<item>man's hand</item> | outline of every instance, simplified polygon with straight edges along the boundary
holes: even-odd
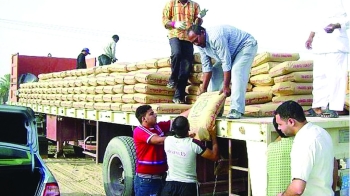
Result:
[[[314,39],[310,38],[306,41],[305,46],[308,50],[311,50],[312,48],[312,44],[313,40]]]
[[[174,28],[182,30],[185,30],[186,28],[186,22],[180,21],[175,21],[174,24]]]
[[[330,24],[323,29],[328,33],[333,33],[334,30],[338,28],[342,28],[340,26],[340,24]]]
[[[117,58],[113,58],[112,61],[112,63],[114,63],[119,60]]]
[[[229,97],[231,95],[231,91],[230,87],[225,87],[225,86],[220,90],[219,94],[225,93],[226,97]]]
[[[199,88],[199,90],[197,94],[198,96],[208,91],[206,90],[208,89],[203,89],[205,88],[201,85]]]
[[[206,9],[202,9],[204,10],[201,10],[198,16],[200,18],[204,18],[202,17],[206,16],[206,14],[208,10]]]

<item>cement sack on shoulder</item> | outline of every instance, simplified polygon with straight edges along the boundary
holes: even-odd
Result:
[[[186,95],[185,98],[185,103],[188,104],[194,104],[196,101],[198,97],[197,95]]]
[[[275,77],[283,75],[294,72],[307,71],[312,71],[313,69],[313,61],[311,60],[304,60],[302,61],[287,61],[279,64],[271,69],[270,68],[269,74],[271,77]]]
[[[134,89],[135,85],[124,85],[123,92],[127,94],[131,94],[136,93],[136,90]]]
[[[179,114],[185,111],[186,111],[192,107],[192,106],[187,104],[183,104],[165,103],[156,103],[154,104],[150,104],[150,105],[154,111],[158,114]]]
[[[215,121],[217,116],[221,109],[224,105],[225,99],[226,98],[224,94],[219,95],[218,91],[213,92],[207,92],[200,95],[197,100],[193,105],[189,113],[188,118],[190,126],[190,131],[196,134],[194,138],[204,141],[210,141],[210,135],[209,131],[212,131],[215,125]]]
[[[97,110],[106,110],[104,111],[108,110],[107,111],[111,110],[111,103],[105,103],[101,102],[99,103],[95,103],[94,105],[94,109]]]
[[[260,75],[256,75],[251,77],[250,78],[249,82],[254,85],[261,86],[272,86],[274,83],[273,78],[270,77],[269,74],[258,74]]]
[[[167,58],[162,58],[158,59],[157,63],[159,68],[170,67],[171,67],[171,61],[169,57],[165,57]]]
[[[136,73],[135,78],[138,82],[146,84],[150,84],[166,86],[167,83],[169,79],[169,76],[164,75],[160,74],[152,73],[154,74],[137,74]]]
[[[111,107],[110,105],[112,111],[122,111],[122,107],[123,103],[111,103]]]
[[[170,89],[165,86],[156,85],[148,84],[138,83],[137,85],[136,83],[134,88],[137,93],[149,94],[158,95],[174,95],[174,89]]]
[[[272,98],[272,102],[277,103],[285,102],[286,101],[291,100],[296,102],[303,106],[311,106],[313,101],[313,95],[311,94],[309,95],[294,95],[280,96],[276,96]]]
[[[280,96],[285,95],[307,95],[312,93],[313,86],[312,83],[304,83],[286,82],[280,82],[282,83],[277,83],[272,87],[272,91],[274,95]]]
[[[279,62],[290,61],[294,61],[299,60],[300,56],[299,57],[299,53],[277,53],[263,52],[265,53],[261,53],[255,56],[252,66],[253,67],[255,67],[264,63],[269,62]]]
[[[279,64],[281,62],[267,62],[252,68],[250,74],[252,76],[262,74],[268,74],[270,69]]]
[[[134,94],[134,100],[139,103],[145,104],[160,103],[172,103],[172,100],[173,96],[157,95],[151,95],[145,94],[138,93]]]
[[[289,74],[284,75],[273,78],[275,83],[279,83],[289,81],[293,82],[308,83],[312,83],[313,81],[313,71],[302,71],[300,72],[293,72]]]

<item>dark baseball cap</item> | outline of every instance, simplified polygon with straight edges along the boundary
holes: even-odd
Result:
[[[84,51],[88,54],[90,54],[90,52],[88,48],[83,48],[82,51]]]

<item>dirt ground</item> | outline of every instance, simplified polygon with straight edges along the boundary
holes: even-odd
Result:
[[[104,196],[105,194],[103,186],[102,175],[102,164],[96,164],[93,158],[87,156],[86,158],[80,158],[76,157],[72,148],[73,147],[67,146],[64,147],[64,151],[66,158],[62,157],[58,158],[53,157],[55,150],[55,145],[49,145],[48,158],[44,158],[45,163],[53,174],[58,182],[61,194],[61,196]]]

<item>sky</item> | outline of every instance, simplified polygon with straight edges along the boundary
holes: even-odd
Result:
[[[162,24],[162,10],[167,0],[154,0],[150,1],[140,0],[59,0],[0,0],[0,77],[10,72],[12,54],[36,56],[46,56],[49,52],[54,57],[76,58],[84,47],[89,47],[91,55],[86,58],[98,57],[103,52],[103,48],[111,39],[111,35],[118,34],[120,38],[116,50],[116,56],[120,62],[135,62],[155,58],[169,57],[170,53],[170,48],[167,37],[167,33]],[[258,52],[295,52],[300,53],[301,59],[311,59],[311,53],[305,49],[304,44],[310,32],[308,19],[316,0],[196,0],[200,5],[201,9],[205,8],[209,10],[204,18],[203,26],[207,27],[225,24],[232,25],[251,34],[257,39],[259,46]],[[347,12],[350,15],[350,0],[342,0]]]

